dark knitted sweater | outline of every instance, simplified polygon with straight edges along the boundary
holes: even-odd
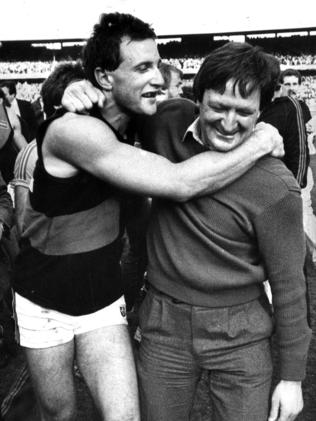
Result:
[[[271,285],[281,360],[281,379],[298,380],[303,379],[310,336],[310,330],[307,323],[306,293],[303,269],[305,250],[305,241],[302,223],[302,207],[299,188],[293,176],[281,161],[270,156],[259,161],[254,167],[232,184],[209,196],[194,199],[184,203],[176,203],[169,200],[154,199],[153,211],[148,236],[149,282],[157,289],[179,300],[194,305],[214,307],[237,305],[251,300],[262,294],[262,282],[268,278]],[[196,107],[188,100],[172,100],[161,104],[156,115],[146,120],[140,132],[141,139],[150,139],[146,146],[176,163],[205,150],[188,132],[182,141],[188,127],[196,117]]]

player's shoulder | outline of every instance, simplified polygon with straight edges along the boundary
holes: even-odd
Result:
[[[66,112],[61,116],[55,119],[49,124],[46,135],[48,137],[54,136],[60,137],[75,138],[87,136],[90,138],[92,135],[97,136],[108,136],[115,137],[113,130],[102,120],[93,116],[81,114],[78,114],[70,112]]]

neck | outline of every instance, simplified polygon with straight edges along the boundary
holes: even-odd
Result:
[[[124,136],[131,118],[131,117],[119,108],[117,104],[109,99],[110,100],[106,100],[106,102],[104,106],[101,110],[101,114],[103,118],[107,121],[118,131]]]

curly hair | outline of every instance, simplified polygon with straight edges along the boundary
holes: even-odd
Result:
[[[112,71],[116,69],[121,63],[120,47],[123,37],[128,37],[132,40],[156,39],[156,34],[150,25],[135,17],[129,14],[117,13],[101,14],[99,23],[94,26],[93,32],[82,51],[82,59],[86,77],[96,86],[98,86],[94,74],[94,70],[98,67],[105,70]]]

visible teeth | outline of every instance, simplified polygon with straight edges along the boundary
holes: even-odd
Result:
[[[156,97],[156,92],[149,92],[147,93],[146,93],[142,95],[143,97],[152,98]]]

